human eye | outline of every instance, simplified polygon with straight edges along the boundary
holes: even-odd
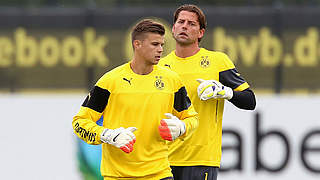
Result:
[[[152,42],[151,44],[154,46],[158,46],[160,44],[157,42]]]
[[[196,26],[197,24],[196,23],[191,21],[189,24],[192,26]]]

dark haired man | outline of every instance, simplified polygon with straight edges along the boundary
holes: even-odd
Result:
[[[139,179],[143,180],[166,179],[173,179],[168,159],[168,148],[165,140],[171,141],[188,137],[198,125],[197,114],[191,104],[181,80],[176,73],[163,67],[157,66],[163,51],[164,37],[165,30],[162,25],[151,20],[142,20],[133,28],[132,35],[132,43],[134,51],[134,57],[130,62],[120,66],[106,73],[100,78],[83,103],[78,113],[73,119],[72,124],[76,135],[89,144],[102,144],[102,150],[101,173],[105,180],[126,179]],[[102,128],[95,123],[102,115],[104,120]]]
[[[206,19],[204,14],[198,6],[185,4],[179,7],[174,14],[174,23],[172,29],[173,36],[176,41],[176,50],[172,52],[160,61],[160,64],[165,66],[178,73],[181,77],[185,85],[196,110],[199,114],[199,126],[192,136],[184,141],[178,140],[170,143],[169,154],[169,159],[175,180],[216,180],[220,165],[221,153],[222,119],[225,99],[229,101],[239,108],[253,110],[256,103],[253,91],[249,89],[249,85],[240,75],[236,70],[234,65],[227,55],[221,52],[211,51],[199,47],[199,43],[204,35],[206,27]]]

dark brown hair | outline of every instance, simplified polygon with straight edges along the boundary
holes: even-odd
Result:
[[[191,4],[185,4],[183,5],[179,7],[178,7],[174,13],[174,18],[173,23],[175,24],[181,11],[185,11],[192,12],[196,14],[197,14],[199,23],[200,25],[200,29],[206,29],[207,24],[206,19],[206,18],[203,12],[198,6]],[[201,38],[199,38],[198,40],[200,43]]]
[[[144,19],[139,22],[134,26],[131,34],[132,42],[133,44],[133,41],[138,39],[139,40],[143,40],[141,39],[145,38],[145,33],[150,33],[148,32],[154,33],[161,34],[159,35],[164,35],[165,33],[165,29],[163,25],[154,21],[150,19]]]

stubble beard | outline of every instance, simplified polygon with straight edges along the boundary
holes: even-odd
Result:
[[[181,46],[188,46],[195,43],[195,41],[188,39],[181,39],[175,36],[173,36],[176,42]]]

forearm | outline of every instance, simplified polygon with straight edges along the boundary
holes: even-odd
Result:
[[[250,110],[254,110],[256,106],[256,101],[255,96],[252,90],[248,89],[247,89],[243,91],[233,91],[233,96],[229,101],[237,107],[241,109]]]
[[[100,144],[102,143],[100,139],[101,134],[105,128],[96,124],[97,123],[93,120],[91,114],[90,116],[90,112],[83,107],[82,106],[79,112],[73,119],[72,124],[74,132],[78,137],[84,141],[89,144],[95,145]]]
[[[193,115],[186,118],[182,119],[185,124],[186,128],[186,130],[185,134],[180,137],[183,139],[184,139],[191,135],[197,128],[199,124],[198,115],[199,114],[195,113]]]

